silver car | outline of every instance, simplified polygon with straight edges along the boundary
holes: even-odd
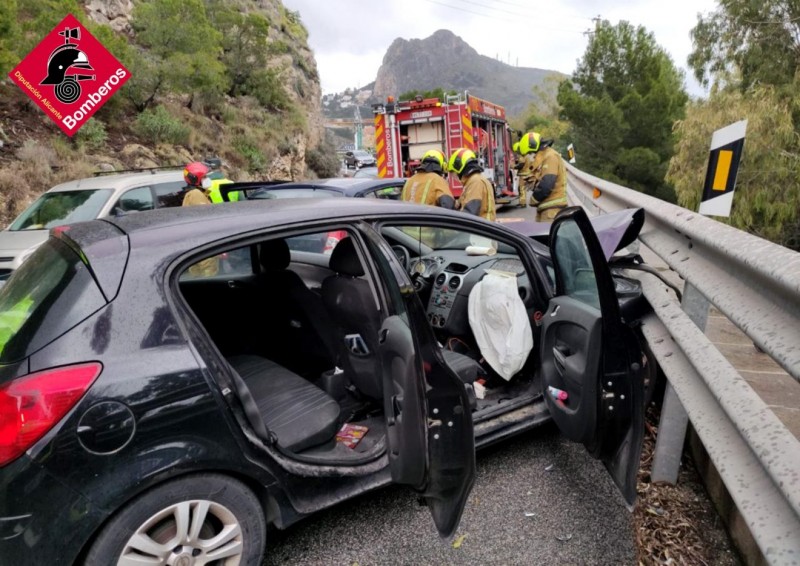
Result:
[[[36,248],[47,240],[50,229],[66,224],[129,212],[181,205],[180,193],[184,182],[181,168],[173,170],[104,175],[71,181],[55,186],[43,194],[12,222],[7,229],[0,231],[0,281],[7,279]]]

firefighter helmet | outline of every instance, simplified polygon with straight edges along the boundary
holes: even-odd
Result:
[[[527,132],[521,139],[519,143],[519,151],[522,155],[526,155],[529,153],[535,153],[540,150],[541,140],[541,135],[537,132]]]
[[[445,158],[444,154],[440,150],[432,149],[425,152],[422,157],[422,163],[436,163],[443,171],[445,168]]]
[[[477,161],[477,156],[472,150],[465,148],[459,148],[452,153],[448,162],[448,170],[455,173],[460,176],[464,171],[468,164],[473,161]]]
[[[203,187],[203,181],[209,173],[209,169],[208,166],[201,162],[192,162],[187,165],[184,170],[184,179],[188,186],[199,187]]]

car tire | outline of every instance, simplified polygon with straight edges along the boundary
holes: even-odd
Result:
[[[201,474],[174,480],[153,489],[136,498],[119,511],[101,531],[86,555],[85,566],[107,566],[112,564],[137,563],[136,558],[147,564],[178,564],[211,563],[224,565],[235,564],[242,566],[258,565],[262,561],[266,538],[266,524],[262,507],[253,492],[242,483],[226,476],[214,474]],[[131,559],[124,563],[123,558]]]

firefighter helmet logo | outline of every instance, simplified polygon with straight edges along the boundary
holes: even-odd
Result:
[[[92,116],[130,77],[129,71],[72,15],[68,15],[8,74],[14,83],[36,104],[69,136],[74,135]]]
[[[65,38],[65,43],[53,50],[48,60],[47,67],[47,75],[40,85],[54,85],[56,98],[63,103],[72,104],[79,99],[81,92],[79,81],[95,80],[96,76],[92,74],[86,74],[86,71],[93,71],[85,52],[78,47],[77,43],[80,39],[80,28],[66,28],[57,34]]]

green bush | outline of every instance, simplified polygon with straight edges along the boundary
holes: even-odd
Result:
[[[327,178],[339,176],[340,162],[335,153],[327,151],[321,147],[316,147],[306,152],[306,161],[307,167],[321,178]]]
[[[99,119],[93,117],[88,120],[78,131],[75,136],[75,140],[79,147],[83,147],[92,150],[96,150],[103,146],[107,139],[107,134],[105,124]]]
[[[235,151],[241,155],[246,160],[249,170],[256,172],[262,172],[266,170],[268,165],[267,161],[263,153],[254,141],[245,137],[239,137],[234,140],[233,145]]]
[[[185,145],[188,141],[190,133],[190,128],[184,125],[180,120],[176,118],[163,106],[159,106],[155,108],[146,110],[137,117],[133,127],[137,134],[141,136],[151,143],[157,143],[164,142],[179,145]]]

